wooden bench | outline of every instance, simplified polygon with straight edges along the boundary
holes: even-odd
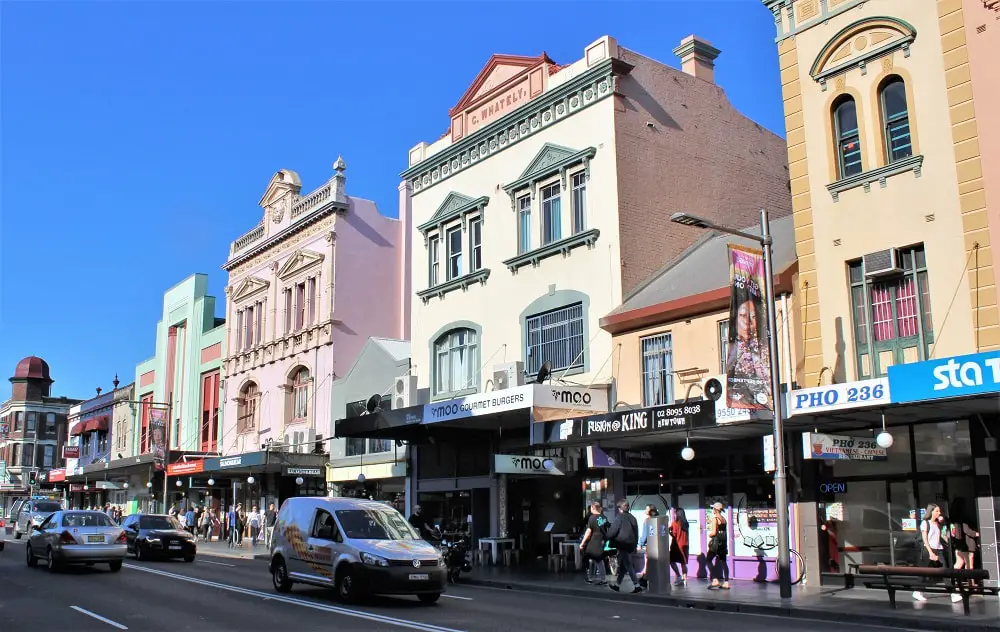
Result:
[[[956,593],[961,594],[964,614],[970,616],[970,598],[972,594],[985,595],[997,595],[1000,589],[993,587],[984,587],[981,583],[989,579],[989,572],[981,569],[959,569],[901,566],[850,564],[852,572],[846,576],[846,586],[853,589],[857,576],[866,588],[887,590],[891,607],[896,608],[896,591],[918,591],[936,593]],[[929,580],[944,580],[949,583],[938,585],[925,583]]]

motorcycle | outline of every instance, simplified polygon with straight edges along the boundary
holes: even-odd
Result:
[[[468,573],[472,571],[471,556],[467,537],[460,537],[456,539],[442,539],[441,544],[441,553],[446,563],[448,580],[452,583],[457,583],[461,573],[464,572]]]

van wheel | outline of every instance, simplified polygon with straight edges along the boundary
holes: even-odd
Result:
[[[417,595],[420,602],[429,604],[436,603],[441,598],[441,593],[425,593]]]
[[[274,559],[272,563],[272,578],[275,589],[279,592],[286,593],[291,590],[293,583],[288,577],[287,570],[284,560],[279,556]]]
[[[339,598],[346,603],[355,603],[360,601],[360,597],[355,574],[351,568],[345,565],[337,574],[336,587]]]
[[[15,539],[19,540],[22,536],[21,532],[15,529],[14,534]]]

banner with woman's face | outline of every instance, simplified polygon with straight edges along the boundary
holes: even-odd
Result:
[[[765,268],[762,251],[731,244],[728,246],[730,262],[731,301],[726,369],[727,391],[726,404],[727,408],[757,410],[773,410],[773,401],[770,385],[770,362],[767,335],[767,303],[764,293]]]
[[[163,408],[150,408],[148,413],[149,415],[149,428],[151,448],[154,456],[154,466],[156,470],[163,470],[165,466],[166,434],[166,419],[167,409]]]

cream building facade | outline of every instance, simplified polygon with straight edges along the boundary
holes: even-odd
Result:
[[[765,1],[775,17],[786,121],[791,187],[799,261],[803,338],[802,367],[807,385],[884,376],[891,365],[1000,348],[992,243],[977,128],[978,107],[972,87],[961,0],[941,0],[936,2],[828,0]]]

